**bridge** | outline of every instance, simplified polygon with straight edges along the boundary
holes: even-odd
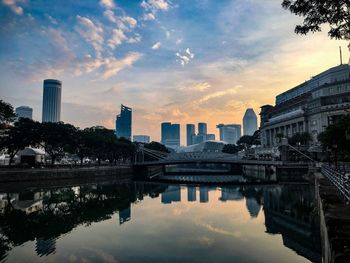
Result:
[[[284,165],[282,161],[245,160],[235,155],[219,152],[196,152],[166,153],[145,148],[141,146],[138,150],[133,167],[136,175],[139,179],[164,180],[185,182],[186,180],[189,182],[226,182],[233,181],[237,182],[238,176],[242,177],[243,166],[251,165],[260,166],[265,166],[269,169],[273,169],[272,166],[276,167]],[[299,163],[297,167],[301,167]]]

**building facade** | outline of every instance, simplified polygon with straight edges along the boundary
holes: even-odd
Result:
[[[163,122],[165,123],[161,123],[161,143],[167,146],[180,146],[180,124],[173,124],[169,122]]]
[[[278,137],[282,136],[288,138],[298,133],[308,132],[312,138],[311,146],[320,146],[317,137],[329,125],[342,115],[349,114],[350,106],[350,69],[349,65],[340,65],[329,69],[319,74],[307,81],[277,96],[275,106],[269,105],[265,105],[261,107],[261,126],[260,124],[262,146],[267,147],[272,147],[277,145]]]
[[[33,111],[34,110],[30,107],[26,106],[20,106],[15,109],[16,114],[18,119],[21,118],[25,118],[32,119]]]
[[[258,129],[257,124],[257,117],[253,109],[252,108],[248,108],[245,113],[243,119],[243,135],[247,135],[252,136],[257,129]]]
[[[131,140],[132,134],[132,108],[122,105],[121,106],[121,110],[120,114],[116,116],[116,135],[118,138],[123,137],[129,140]]]
[[[61,98],[62,82],[58,80],[50,79],[45,79],[43,85],[43,95],[42,118],[42,122],[60,122],[61,120]]]
[[[135,142],[146,143],[150,143],[150,136],[146,135],[134,135],[133,137],[133,141]]]
[[[193,144],[194,144],[193,141],[193,136],[195,136],[195,125],[193,124],[187,124],[186,127],[186,140],[187,146],[189,146]]]
[[[223,141],[229,144],[236,144],[239,139],[240,139],[241,135],[241,125],[237,124],[218,124],[217,127],[219,130],[220,137],[220,141]]]

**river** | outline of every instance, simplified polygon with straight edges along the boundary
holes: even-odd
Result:
[[[218,186],[206,185],[176,185],[132,182],[120,184],[108,182],[98,184],[87,184],[61,188],[31,189],[15,192],[1,193],[0,213],[0,262],[169,262],[312,262],[320,262],[321,258],[318,213],[313,186],[308,184]]]

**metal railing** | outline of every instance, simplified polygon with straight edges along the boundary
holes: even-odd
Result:
[[[350,201],[350,176],[345,174],[343,174],[332,168],[327,165],[323,164],[325,165],[322,165],[322,174],[332,182],[346,199],[348,201]]]

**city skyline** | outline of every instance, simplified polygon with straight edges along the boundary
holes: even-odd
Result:
[[[42,81],[46,78],[60,79],[64,84],[62,95],[62,113],[61,120],[83,128],[95,125],[101,125],[114,129],[114,117],[119,105],[125,103],[133,108],[135,119],[134,134],[148,134],[155,140],[160,141],[159,123],[169,121],[181,124],[181,133],[186,135],[185,124],[202,120],[208,124],[208,130],[212,130],[219,137],[215,127],[219,122],[241,124],[245,109],[251,107],[258,113],[261,105],[274,103],[276,95],[339,63],[338,45],[343,47],[343,60],[347,62],[349,55],[346,42],[329,40],[325,32],[305,37],[294,35],[294,25],[301,20],[282,9],[279,1],[251,1],[243,3],[238,1],[222,1],[219,6],[213,1],[144,1],[109,1],[83,3],[65,1],[65,6],[58,1],[48,8],[42,1],[14,2],[10,4],[0,3],[1,22],[4,26],[1,32],[1,77],[6,84],[1,88],[1,97],[15,106],[27,105],[33,108],[33,119],[41,120],[41,107]],[[210,29],[211,34],[203,35],[204,29]],[[181,144],[186,145],[186,138],[182,135]]]

